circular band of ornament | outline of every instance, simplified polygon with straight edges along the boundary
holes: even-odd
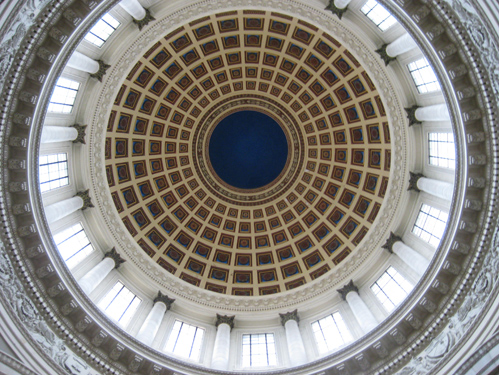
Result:
[[[279,103],[269,98],[257,95],[238,95],[217,103],[200,122],[200,126],[196,130],[193,140],[193,157],[195,169],[201,180],[210,192],[224,201],[237,205],[250,206],[263,204],[276,199],[284,194],[294,183],[301,172],[304,163],[305,153],[303,135],[295,118]],[[208,146],[211,134],[219,122],[231,114],[243,110],[251,110],[261,112],[273,118],[282,128],[288,141],[288,155],[285,167],[280,175],[271,183],[261,188],[249,190],[237,189],[223,182],[212,169],[208,154]]]

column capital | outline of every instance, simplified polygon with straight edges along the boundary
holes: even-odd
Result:
[[[88,208],[94,207],[91,201],[91,198],[89,194],[89,189],[88,189],[84,191],[77,192],[75,196],[80,197],[83,201],[83,206],[81,209],[82,211]]]
[[[385,43],[378,49],[375,52],[379,54],[382,60],[384,61],[386,67],[392,61],[396,60],[397,58],[389,55],[386,50],[387,50],[388,45],[389,44]]]
[[[346,297],[348,293],[353,292],[357,292],[358,294],[358,288],[354,285],[353,280],[349,280],[351,281],[342,288],[337,290],[338,294],[339,292],[343,300],[346,300]]]
[[[105,63],[101,60],[97,60],[98,65],[99,63],[99,68],[97,72],[92,74],[90,74],[90,77],[97,79],[99,82],[103,82],[102,81],[103,76],[106,74],[108,68],[111,66]]]
[[[286,322],[290,320],[294,320],[298,323],[299,322],[299,318],[297,313],[297,309],[293,310],[295,311],[288,312],[283,314],[279,313],[282,325],[285,326]]]
[[[422,173],[420,173],[408,172],[410,173],[409,180],[409,186],[407,190],[409,191],[413,190],[414,191],[419,192],[422,191],[418,188],[417,183],[419,179],[425,177]]]
[[[215,325],[218,329],[219,324],[226,324],[230,326],[231,330],[234,328],[234,320],[235,316],[231,316],[225,315],[216,314],[217,318]]]
[[[339,8],[335,6],[334,1],[335,0],[329,0],[329,3],[325,9],[325,10],[329,10],[334,14],[340,19],[341,19],[344,13],[348,10],[348,6],[347,6],[344,8]]]
[[[118,269],[121,264],[125,262],[125,260],[121,258],[121,257],[114,247],[111,250],[104,254],[104,258],[111,258],[114,260],[115,264],[115,269]]]
[[[161,291],[158,291],[158,295],[154,298],[153,303],[161,302],[165,304],[168,311],[170,309],[172,305],[175,300],[170,298],[166,295],[162,294]]]
[[[390,236],[382,247],[382,248],[386,249],[391,253],[393,253],[393,249],[392,249],[395,242],[399,242],[397,241],[403,242],[402,238],[401,237],[396,235],[392,232],[390,232]]]
[[[155,19],[151,14],[150,10],[145,8],[144,9],[146,13],[146,14],[144,18],[140,20],[136,20],[136,19],[132,17],[132,22],[136,25],[138,26],[140,32],[142,29],[142,28],[149,24],[149,22],[154,21]]]
[[[407,112],[407,117],[409,121],[409,126],[411,126],[417,124],[422,124],[422,122],[417,119],[416,116],[416,110],[421,107],[417,105],[415,105],[409,108],[405,108],[406,114]]]
[[[85,140],[86,130],[87,125],[83,125],[75,124],[70,127],[72,127],[76,129],[78,133],[77,137],[73,140],[73,143],[78,143],[85,144]]]

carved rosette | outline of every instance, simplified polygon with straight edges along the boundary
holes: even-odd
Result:
[[[409,191],[414,190],[412,191],[420,192],[420,190],[417,186],[417,183],[420,178],[425,177],[423,174],[419,173],[408,172],[410,173],[409,182],[408,192]]]
[[[99,65],[99,69],[96,73],[90,74],[90,77],[97,79],[100,82],[102,82],[102,79],[106,73],[110,65],[109,65],[105,63],[101,60],[97,60],[97,61]]]
[[[358,294],[358,288],[354,285],[353,280],[349,280],[351,281],[342,288],[337,290],[338,294],[339,292],[343,300],[346,300],[346,297],[348,293],[353,292],[357,292]]]
[[[405,108],[406,114],[407,112],[407,117],[409,121],[409,126],[411,126],[417,124],[422,124],[422,122],[417,119],[416,116],[416,110],[421,107],[417,105],[415,105],[409,108]]]
[[[156,19],[152,16],[150,11],[149,10],[149,9],[144,8],[146,15],[143,19],[139,20],[132,18],[132,22],[137,25],[140,31],[141,31],[143,27],[147,26],[150,22],[155,20]]]
[[[85,144],[86,127],[88,126],[84,125],[75,124],[75,125],[71,126],[77,130],[78,134],[75,140],[73,140],[73,143],[78,143]]]
[[[158,295],[153,299],[154,304],[158,302],[161,302],[165,304],[168,311],[170,309],[172,305],[175,300],[170,298],[166,295],[162,294],[161,291],[158,291]]]
[[[125,262],[125,260],[121,258],[120,254],[118,253],[114,247],[109,251],[110,252],[105,253],[104,258],[111,258],[114,260],[115,264],[115,269],[117,269],[119,268],[121,264]]]
[[[285,326],[286,322],[292,320],[296,321],[297,323],[299,322],[299,318],[297,313],[297,309],[296,309],[293,311],[282,314],[281,313],[279,314],[281,321],[282,326]]]
[[[89,189],[88,189],[84,191],[77,192],[75,196],[82,198],[83,202],[83,206],[81,209],[82,211],[88,208],[91,208],[95,206],[92,203],[91,198],[89,194]]]
[[[335,6],[334,1],[335,0],[329,0],[329,3],[325,9],[325,10],[329,10],[334,14],[340,19],[341,19],[344,13],[348,10],[348,6],[344,8],[339,8]]]
[[[381,58],[385,63],[385,66],[389,66],[387,65],[392,61],[396,60],[398,58],[390,56],[386,51],[388,44],[384,43],[379,49],[378,48],[375,52],[379,54]]]
[[[231,330],[234,328],[234,320],[235,316],[231,316],[225,315],[216,314],[217,318],[215,325],[218,329],[219,324],[226,324],[230,326]]]
[[[394,243],[399,241],[402,242],[403,242],[401,237],[396,235],[392,232],[391,231],[390,236],[382,247],[382,248],[386,249],[391,253],[393,253],[393,250],[392,250]]]

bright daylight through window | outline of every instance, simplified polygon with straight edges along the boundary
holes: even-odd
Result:
[[[375,0],[368,0],[360,10],[383,32],[392,26],[397,23],[397,20],[390,14],[386,8],[385,8]]]
[[[88,256],[94,249],[89,240],[81,223],[78,223],[54,235],[53,237],[59,252],[69,268],[73,268],[75,266]]]
[[[48,108],[48,112],[68,114],[71,113],[73,106],[75,102],[79,87],[80,83],[71,80],[66,78],[60,77],[58,79],[50,100]]]
[[[455,156],[456,152],[453,133],[428,133],[428,144],[429,164],[440,167],[446,168],[455,169]]]
[[[336,312],[311,324],[319,352],[323,354],[338,348],[354,340],[348,329],[339,312]]]
[[[67,153],[57,153],[59,154],[43,155],[39,156],[39,167],[40,189],[42,193],[64,186],[69,184]]]
[[[243,351],[242,356],[242,363],[243,367],[252,367],[275,366],[277,361],[274,338],[274,334],[245,334],[242,338],[242,347]]]
[[[423,240],[436,247],[438,246],[443,235],[448,218],[448,214],[438,209],[423,203],[413,228],[412,232]]]
[[[408,68],[411,75],[418,90],[418,92],[422,94],[441,90],[440,85],[433,69],[425,57],[408,64]]]
[[[199,359],[204,336],[204,329],[182,322],[177,320],[174,325],[165,348],[165,351],[173,353],[183,357],[195,360]]]
[[[98,303],[98,307],[106,313],[109,317],[117,322],[121,327],[126,327],[129,322],[136,311],[141,301],[138,297],[134,294],[120,282],[117,282],[114,286]]]
[[[390,312],[405,299],[407,295],[414,287],[391,266],[390,266],[382,275],[371,287],[371,289],[388,313]]]
[[[85,40],[89,41],[98,47],[101,47],[111,35],[118,27],[120,24],[114,17],[109,14],[105,14],[91,29],[85,36]]]

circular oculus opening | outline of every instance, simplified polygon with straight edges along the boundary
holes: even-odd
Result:
[[[209,158],[213,169],[220,179],[227,184],[240,189],[256,189],[269,184],[279,176],[285,167],[288,155],[288,146],[287,139],[280,125],[271,117],[261,112],[244,110],[232,114],[222,119],[216,126],[211,135],[209,142]]]

